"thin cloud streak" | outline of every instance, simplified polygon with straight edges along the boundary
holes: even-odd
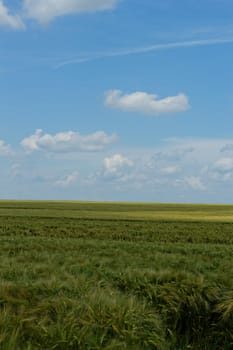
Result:
[[[79,64],[87,62],[94,61],[99,59],[111,57],[124,56],[140,54],[151,52],[181,48],[195,47],[202,46],[221,45],[226,44],[233,43],[233,37],[228,38],[216,39],[204,39],[188,41],[168,43],[162,44],[157,44],[148,46],[133,48],[119,50],[106,52],[94,53],[89,54],[85,56],[83,55],[76,58],[64,61],[57,64],[53,69],[59,69],[63,67],[68,65]]]

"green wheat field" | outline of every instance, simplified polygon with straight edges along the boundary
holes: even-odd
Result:
[[[113,350],[130,349],[134,350],[145,349],[172,350],[197,349],[222,350],[233,349],[233,206],[202,205],[148,204],[40,201],[0,201],[0,350],[58,349]]]

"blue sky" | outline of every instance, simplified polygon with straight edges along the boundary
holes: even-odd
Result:
[[[129,201],[232,203],[233,187],[233,64],[233,3],[229,0],[143,0],[24,0],[0,0],[0,154],[1,170],[0,197],[8,199],[60,199]]]

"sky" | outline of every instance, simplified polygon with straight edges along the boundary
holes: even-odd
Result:
[[[72,200],[202,203],[233,203],[233,2],[228,0],[46,0],[0,0],[0,199],[39,199]]]

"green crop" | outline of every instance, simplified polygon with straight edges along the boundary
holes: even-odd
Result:
[[[233,350],[233,206],[117,203],[18,201],[1,201],[0,208],[0,350],[58,349],[113,350],[117,349],[198,350]]]

